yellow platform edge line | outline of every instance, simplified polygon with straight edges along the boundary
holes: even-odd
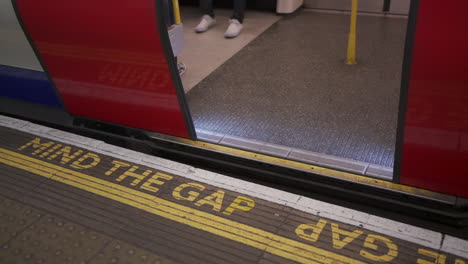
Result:
[[[364,262],[293,240],[250,226],[172,202],[107,181],[30,157],[4,149],[0,149],[0,162],[44,177],[117,201],[154,214],[219,236],[257,248],[278,256],[302,263],[350,263],[364,263]]]

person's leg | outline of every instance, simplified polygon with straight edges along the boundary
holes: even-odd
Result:
[[[213,4],[213,0],[200,0],[200,7],[204,15],[210,15],[213,19],[215,15],[215,13],[214,15]]]
[[[206,31],[216,23],[216,21],[214,18],[213,4],[213,0],[200,0],[200,7],[204,15],[203,16],[200,22],[196,27],[195,30],[197,33],[201,33]]]
[[[240,33],[243,27],[242,23],[243,23],[246,4],[246,0],[234,0],[234,10],[233,15],[231,18],[230,24],[226,32],[225,33],[225,37],[228,38],[233,38],[237,37]]]
[[[246,6],[246,0],[234,0],[234,10],[233,14],[232,19],[236,19],[241,23],[243,23],[245,10]]]

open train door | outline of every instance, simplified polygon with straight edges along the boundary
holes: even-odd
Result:
[[[411,57],[407,53],[406,76],[404,81],[408,87],[407,92],[403,90],[400,113],[400,121],[401,128],[399,132],[400,145],[396,152],[401,154],[400,160],[396,164],[400,169],[400,183],[460,197],[468,198],[468,93],[467,85],[468,37],[464,33],[467,24],[464,13],[468,6],[466,1],[412,1],[412,10],[418,10],[410,25],[415,31]]]
[[[12,0],[18,16],[22,20],[23,26],[44,68],[48,73],[62,98],[67,109],[72,115],[187,138],[195,138],[195,133],[189,111],[184,98],[183,89],[178,75],[162,13],[162,1],[148,0],[131,1],[127,0],[87,0],[73,1],[51,0]]]

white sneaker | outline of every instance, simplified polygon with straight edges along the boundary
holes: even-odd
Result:
[[[202,18],[200,23],[196,26],[195,30],[197,33],[201,33],[206,31],[216,23],[216,20],[209,15],[204,15]]]
[[[225,33],[225,37],[228,38],[234,38],[238,36],[243,28],[243,25],[236,19],[230,19],[230,24],[226,32]]]

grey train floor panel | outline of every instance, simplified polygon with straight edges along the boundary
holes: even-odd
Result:
[[[389,167],[393,166],[403,55],[407,19],[395,18],[371,16],[358,16],[357,53],[358,65],[350,66],[344,64],[349,26],[349,15],[322,13],[304,11],[299,14],[281,19],[201,82],[188,93],[188,101],[196,128],[336,156]],[[245,27],[249,26],[247,17]]]

